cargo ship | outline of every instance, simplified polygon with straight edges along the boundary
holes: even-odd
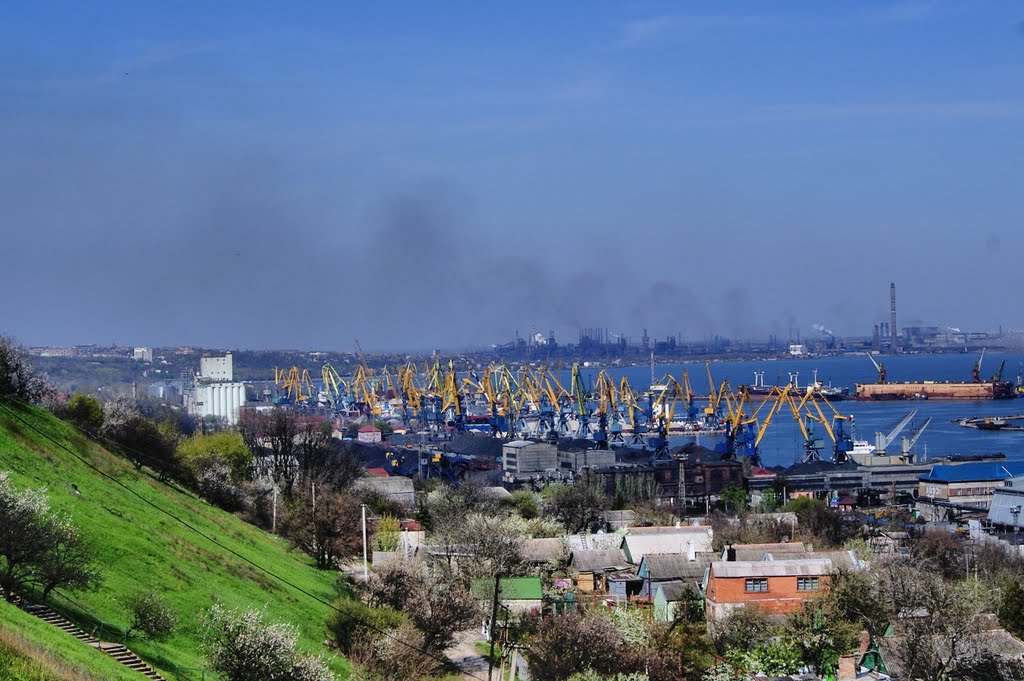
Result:
[[[1014,383],[1001,379],[1003,364],[990,380],[980,380],[980,358],[972,370],[973,382],[928,381],[912,382],[887,382],[885,368],[868,355],[878,372],[878,383],[856,385],[856,399],[870,401],[927,399],[944,400],[989,400],[1012,399],[1017,397]]]
[[[791,388],[791,393],[795,396],[811,392],[832,402],[849,399],[849,388],[832,386],[831,381],[827,385],[817,379],[817,369],[813,373],[813,380],[810,384],[802,386],[799,383],[799,372],[789,372],[789,384]],[[764,371],[754,371],[754,384],[746,387],[750,399],[757,401],[770,398],[773,393],[785,387],[766,385],[764,379]]]

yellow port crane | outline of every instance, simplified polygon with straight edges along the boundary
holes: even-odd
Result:
[[[293,366],[287,372],[275,369],[275,380],[278,387],[284,394],[285,399],[296,404],[300,404],[308,399],[312,391],[306,387],[312,388],[312,384],[309,378],[308,371],[300,372],[297,366]]]
[[[336,405],[340,404],[342,397],[347,394],[348,388],[345,382],[334,368],[330,362],[326,362],[321,369],[321,375],[325,392],[328,400],[332,405]]]

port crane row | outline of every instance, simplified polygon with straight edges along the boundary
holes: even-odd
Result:
[[[783,411],[797,423],[804,442],[803,461],[831,460],[842,464],[854,448],[851,416],[840,414],[816,385],[775,387],[754,399],[744,385],[734,390],[728,381],[715,382],[709,364],[705,364],[708,394],[698,396],[685,369],[679,378],[667,373],[644,390],[636,390],[624,376],[617,381],[602,369],[591,385],[584,380],[579,363],[571,365],[568,383],[563,384],[561,367],[525,367],[515,371],[504,365],[489,365],[480,372],[471,368],[460,373],[452,360],[420,366],[410,363],[372,371],[361,352],[360,363],[350,377],[343,378],[329,362],[321,367],[317,383],[306,369],[275,369],[276,403],[299,409],[319,410],[355,421],[389,421],[409,432],[425,433],[439,440],[460,432],[481,431],[500,439],[536,438],[554,442],[562,438],[589,439],[597,448],[638,447],[650,450],[654,459],[667,458],[670,436],[722,436],[715,448],[726,458],[759,462],[758,448],[769,427]]]

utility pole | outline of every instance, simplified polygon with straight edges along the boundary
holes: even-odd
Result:
[[[276,485],[273,487],[272,508],[272,533],[276,533],[276,523],[277,505],[277,501],[278,491]]]
[[[500,583],[501,575],[500,572],[495,575],[495,585],[493,598],[489,632],[490,636],[490,651],[488,659],[488,681],[492,680],[494,650],[495,646],[495,630],[498,607],[499,603]]]
[[[367,544],[366,512],[366,505],[361,503],[362,521],[362,530],[363,552],[363,570],[364,582],[368,582]]]

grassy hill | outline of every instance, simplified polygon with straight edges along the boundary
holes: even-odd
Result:
[[[103,637],[114,641],[129,622],[123,599],[136,590],[154,588],[174,607],[180,622],[172,639],[159,644],[133,638],[128,646],[170,678],[177,669],[205,667],[201,646],[200,614],[218,599],[231,607],[266,607],[268,621],[292,623],[301,630],[300,646],[311,652],[329,654],[323,645],[328,607],[259,571],[108,480],[47,439],[56,440],[153,503],[263,567],[327,601],[335,598],[334,572],[317,570],[306,556],[289,548],[286,542],[204,502],[190,494],[157,481],[147,470],[137,471],[129,464],[41,409],[3,405],[17,413],[17,418],[0,409],[0,470],[7,470],[17,486],[45,487],[52,507],[68,513],[97,546],[103,582],[99,590],[73,595],[74,605],[57,599],[55,604],[90,630],[97,621],[114,630]],[[0,630],[51,652],[101,679],[113,678],[101,654],[97,663],[68,657],[54,644],[54,637],[64,637],[85,650],[67,634],[37,628],[38,619],[9,616],[18,610],[4,603],[0,616]],[[6,654],[17,660],[19,653],[0,638],[0,664]],[[345,659],[332,659],[332,668],[343,676],[348,668]]]

